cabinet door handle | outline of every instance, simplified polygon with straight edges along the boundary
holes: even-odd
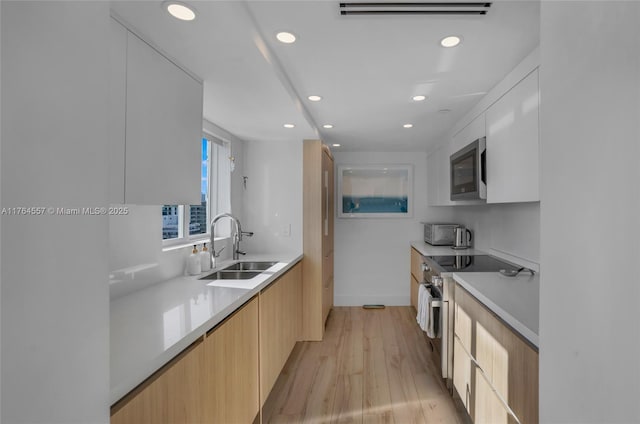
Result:
[[[466,390],[465,397],[466,397],[465,402],[465,406],[468,410],[470,407],[470,389],[469,384],[466,384]]]
[[[328,171],[324,170],[324,178],[325,200],[325,208],[324,215],[325,213],[324,222],[324,236],[328,236],[329,234],[329,198],[328,175]]]

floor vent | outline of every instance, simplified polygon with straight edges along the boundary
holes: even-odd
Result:
[[[351,2],[347,3],[340,3],[340,14],[344,16],[349,15],[485,15],[492,4],[491,2]]]

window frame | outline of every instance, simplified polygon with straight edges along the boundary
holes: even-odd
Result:
[[[220,148],[213,149],[214,144],[224,147],[225,142],[217,137],[204,131],[201,140],[205,139],[208,141],[207,150],[209,160],[207,165],[208,185],[208,189],[207,216],[206,221],[207,223],[206,232],[192,235],[189,234],[189,228],[191,212],[191,205],[178,205],[179,226],[181,226],[182,235],[175,238],[166,239],[162,239],[162,246],[163,250],[170,250],[191,245],[204,243],[210,240],[210,227],[208,224],[214,216],[213,209],[219,209],[219,204],[220,178],[217,178],[220,173],[221,169],[215,169],[216,180],[214,181],[213,164],[220,164]]]

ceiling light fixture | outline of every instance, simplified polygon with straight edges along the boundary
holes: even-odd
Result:
[[[295,125],[293,124],[288,123],[283,125],[285,127],[283,128],[287,128],[290,129],[295,127]]]
[[[294,43],[296,41],[296,37],[294,34],[287,32],[280,32],[276,34],[276,36],[277,40],[281,42],[281,43],[290,44]]]
[[[454,47],[460,44],[461,40],[461,38],[457,36],[447,36],[440,41],[441,46],[446,48],[453,47]]]
[[[331,124],[325,124],[324,123],[323,128],[328,129],[332,129],[334,126]]]
[[[427,98],[426,97],[425,95],[415,95],[417,96],[413,96],[412,99],[413,100],[417,102],[423,101]]]
[[[193,7],[181,2],[174,1],[164,2],[163,4],[169,14],[176,18],[180,20],[186,21],[190,21],[194,20],[196,16],[195,11]]]
[[[412,128],[413,126],[413,124],[407,123],[408,124],[404,124],[403,127],[406,128]]]
[[[316,95],[311,95],[307,97],[310,101],[317,102],[323,99],[321,98],[323,97]]]
[[[331,147],[340,147],[341,145],[342,144],[335,143],[331,145],[333,146]]]

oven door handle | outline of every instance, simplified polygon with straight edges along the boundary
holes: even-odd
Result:
[[[435,299],[431,298],[430,301],[429,301],[432,308],[435,307],[441,308],[443,305],[446,301],[442,301],[441,299]]]
[[[439,336],[442,338],[445,331],[444,331],[448,326],[449,301],[445,300],[441,300],[441,316],[440,321]]]

